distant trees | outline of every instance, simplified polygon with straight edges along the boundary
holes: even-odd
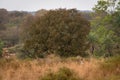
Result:
[[[22,24],[21,23],[23,22],[24,17],[28,15],[28,13],[23,11],[10,11],[9,14],[9,21],[6,25],[10,27],[18,26]]]
[[[88,42],[87,42],[86,38],[89,33],[90,29],[90,23],[85,19],[84,19],[78,11],[74,9],[67,10],[65,9],[59,9],[57,10],[51,10],[47,12],[47,13],[42,16],[38,17],[28,17],[30,18],[23,26],[28,28],[23,28],[23,29],[25,33],[27,38],[24,41],[24,48],[26,52],[29,57],[38,57],[43,54],[46,53],[56,53],[60,55],[61,56],[74,56],[78,55],[85,56],[85,52],[88,47]],[[25,25],[27,22],[27,26]]]
[[[4,31],[2,31],[2,36],[1,37],[4,42],[6,46],[13,46],[19,42],[19,28],[17,27],[9,27]]]
[[[0,9],[0,31],[5,29],[5,24],[8,20],[8,13],[6,9]]]
[[[4,40],[5,46],[12,46],[19,42],[19,27],[23,21],[24,17],[29,14],[27,12],[13,11],[8,11],[5,9],[0,9],[0,38],[3,42]]]

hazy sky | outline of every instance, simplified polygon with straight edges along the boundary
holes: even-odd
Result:
[[[35,11],[41,9],[49,9],[64,8],[75,8],[79,10],[92,10],[92,8],[96,3],[98,0],[0,0],[0,8],[4,8],[10,11],[13,10],[17,10],[22,11],[20,10],[27,11]]]

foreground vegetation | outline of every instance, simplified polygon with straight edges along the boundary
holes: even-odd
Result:
[[[0,59],[0,80],[119,80],[120,78],[120,56],[116,57],[118,58],[115,57],[104,59],[103,58],[99,59],[91,58],[87,58],[82,60],[82,58],[81,57],[77,57],[61,58],[57,56],[53,55],[49,55],[49,56],[43,59],[34,60],[28,59],[24,60],[14,59],[16,58],[6,59]]]
[[[98,2],[93,9],[95,11],[86,13],[75,9],[67,9],[45,10],[41,10],[33,13],[14,11],[10,12],[4,9],[0,9],[0,80],[120,80],[120,1],[114,0],[98,0]]]

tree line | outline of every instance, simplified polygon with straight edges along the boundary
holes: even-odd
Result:
[[[78,10],[74,9],[63,9],[49,10],[45,10],[43,9],[38,11],[33,14],[33,13],[15,11],[9,12],[8,11],[4,9],[0,9],[0,41],[0,45],[7,44],[7,45],[11,44],[13,44],[9,46],[13,46],[19,43],[19,44],[23,44],[21,50],[21,51],[25,56],[33,58],[43,57],[45,55],[53,53],[63,57],[74,56],[88,56],[107,57],[112,56],[120,54],[120,1],[116,0],[105,0],[107,1],[102,0],[98,0],[97,4],[94,6],[93,11],[89,12],[82,12]]]

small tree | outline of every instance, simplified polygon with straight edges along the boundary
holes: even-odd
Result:
[[[61,56],[72,56],[79,55],[84,56],[88,45],[86,40],[86,36],[87,36],[90,30],[90,26],[89,21],[88,21],[82,17],[80,13],[77,10],[73,9],[68,10],[64,9],[60,9],[56,10],[51,10],[47,12],[47,13],[40,17],[36,17],[34,21],[31,24],[28,29],[26,27],[27,35],[29,36],[25,41],[24,45],[24,49],[29,53],[29,56],[38,56],[43,53],[46,52],[56,53],[60,55]]]

